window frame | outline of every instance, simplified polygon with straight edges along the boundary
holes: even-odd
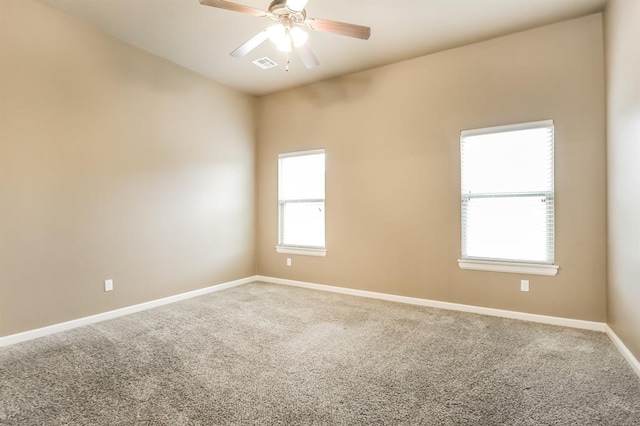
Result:
[[[461,131],[460,136],[460,145],[461,155],[460,162],[461,190],[463,185],[462,178],[462,146],[464,137],[495,134],[500,133],[543,128],[551,128],[553,133],[552,140],[552,186],[550,191],[535,191],[516,193],[464,194],[460,191],[461,209],[461,257],[458,261],[458,265],[462,269],[499,272],[555,276],[559,267],[554,264],[555,258],[555,166],[553,160],[555,148],[555,130],[553,120],[538,121],[490,127]],[[547,247],[551,246],[551,261],[517,260],[490,258],[464,255],[466,246],[465,233],[465,217],[464,204],[471,199],[484,198],[517,197],[532,197],[535,196],[544,197],[548,216],[551,209],[553,220],[553,231],[547,234]]]
[[[285,200],[281,199],[280,193],[282,177],[281,160],[287,158],[323,154],[325,162],[325,173],[324,180],[326,175],[326,153],[324,148],[310,150],[290,152],[278,154],[278,183],[277,187],[278,197],[278,244],[275,246],[277,253],[285,254],[304,255],[308,256],[325,257],[327,252],[326,247],[326,186],[323,198],[305,199],[297,199]],[[325,224],[325,242],[324,246],[315,246],[299,245],[283,244],[284,232],[285,224],[283,214],[284,207],[290,203],[323,203],[323,220]]]

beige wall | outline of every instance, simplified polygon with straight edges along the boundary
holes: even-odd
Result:
[[[605,321],[606,265],[605,141],[604,78],[602,18],[599,14],[524,32],[260,98],[258,102],[258,274],[395,294],[534,313],[597,321]],[[547,277],[459,270],[456,260],[460,257],[459,132],[464,129],[538,120],[554,118],[556,134],[556,263],[561,267],[557,277]],[[327,155],[326,198],[327,258],[293,256],[293,267],[285,266],[285,256],[274,252],[277,241],[277,153],[324,147]],[[519,292],[521,278],[531,279],[531,292]]]
[[[597,15],[516,34],[261,98],[257,103],[257,127],[253,119],[253,99],[116,40],[31,0],[0,0],[0,336],[47,325],[252,275],[256,265],[260,274],[403,295],[597,321],[605,320],[605,227],[604,92],[601,16]],[[551,118],[556,122],[556,259],[561,268],[557,278],[459,270],[456,261],[460,255],[459,160],[459,130]],[[319,147],[327,149],[327,258],[293,256],[293,267],[285,267],[285,256],[275,253],[277,233],[277,153]],[[633,326],[621,307],[609,319],[624,338]],[[531,293],[519,292],[519,279],[531,279]],[[103,279],[114,278],[114,292],[103,293]],[[257,175],[254,171],[255,136],[259,138]],[[255,226],[261,231],[254,246]]]
[[[607,68],[608,180],[608,252],[609,256],[608,271],[608,323],[639,360],[640,358],[640,168],[640,4],[637,0],[615,0],[609,2],[605,15]]]
[[[76,318],[252,275],[255,269],[254,246],[254,157],[253,98],[242,95],[175,65],[113,39],[84,24],[30,0],[0,0],[0,336]],[[115,291],[103,293],[103,279],[115,279]]]

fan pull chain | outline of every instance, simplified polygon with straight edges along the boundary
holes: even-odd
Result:
[[[289,71],[290,57],[288,54],[287,59],[285,70],[287,72]]]

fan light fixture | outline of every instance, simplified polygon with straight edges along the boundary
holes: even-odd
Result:
[[[295,47],[301,47],[308,41],[309,34],[300,28],[296,27],[290,29],[280,24],[279,24],[269,28],[268,33],[269,38],[281,52],[290,52],[292,49],[292,42]]]

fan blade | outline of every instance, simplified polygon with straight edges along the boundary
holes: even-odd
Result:
[[[260,17],[264,17],[268,16],[268,12],[264,11],[254,8],[235,3],[222,0],[200,0],[200,4],[204,5],[224,9],[238,12],[252,15]]]
[[[308,45],[309,44],[305,44],[297,48],[297,51],[303,63],[307,69],[312,69],[318,66],[319,62],[317,58]]]
[[[361,39],[368,40],[371,34],[371,29],[368,27],[357,25],[322,19],[317,19],[309,18],[307,21],[309,27],[313,30],[317,31],[337,34]]]
[[[230,53],[231,56],[236,57],[244,57],[250,52],[264,42],[269,37],[267,28],[250,39],[246,42]]]
[[[285,6],[290,10],[297,12],[301,12],[305,7],[308,1],[309,0],[287,0]]]

